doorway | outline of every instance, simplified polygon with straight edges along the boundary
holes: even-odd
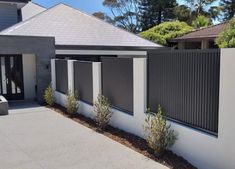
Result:
[[[1,64],[0,71],[0,95],[2,95],[8,100],[23,100],[24,98],[24,91],[23,76],[22,59],[22,55],[0,55],[0,66]]]

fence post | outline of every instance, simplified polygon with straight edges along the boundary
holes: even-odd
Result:
[[[92,64],[93,80],[93,103],[96,100],[98,95],[101,94],[101,62],[93,62]]]
[[[133,103],[134,117],[135,118],[138,125],[138,131],[142,133],[137,134],[143,137],[144,137],[143,125],[145,121],[146,115],[145,113],[147,108],[147,65],[147,59],[145,58],[134,58],[133,61],[133,86],[134,84],[133,91],[133,97],[134,105]]]
[[[56,59],[51,59],[51,83],[53,91],[57,90],[56,89],[56,76],[55,67],[55,63]]]
[[[74,64],[75,60],[69,60],[67,61],[68,67],[68,90],[72,92],[74,91]]]

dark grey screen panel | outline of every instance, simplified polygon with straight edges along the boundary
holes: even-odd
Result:
[[[219,84],[220,62],[220,50],[186,50],[180,51],[158,51],[149,53],[148,66],[148,105],[152,111],[156,111],[159,103],[165,109],[167,117],[187,125],[210,132],[213,134],[218,132],[218,116],[219,94]]]
[[[102,89],[103,95],[107,97],[110,101],[112,105],[113,106],[120,109],[125,111],[130,114],[133,114],[133,59],[121,58],[105,58],[105,57],[101,59],[102,61]]]
[[[90,62],[76,61],[74,64],[74,85],[75,89],[78,93],[79,95],[79,99],[81,100],[92,104],[93,102],[93,76],[92,62]]]
[[[56,90],[60,92],[65,94],[66,92],[67,94],[68,88],[68,71],[67,60],[55,60],[56,76]]]

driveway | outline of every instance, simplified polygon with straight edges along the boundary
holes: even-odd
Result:
[[[8,116],[0,116],[0,168],[3,169],[166,169],[168,168],[110,139],[66,118],[59,114],[51,110],[32,103],[30,104],[20,103],[19,105],[14,105]]]

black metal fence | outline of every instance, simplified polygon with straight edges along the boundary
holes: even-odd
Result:
[[[92,70],[93,72],[92,66],[92,62],[78,61],[77,60],[74,64],[74,85],[75,91],[77,91],[79,95],[79,99],[90,104],[94,103],[93,102],[93,75]]]
[[[204,130],[215,135],[218,131],[218,116],[219,94],[219,84],[220,62],[220,50],[205,50],[163,51],[159,51],[149,52],[148,65],[148,106],[153,111],[157,111],[157,105],[160,104],[164,109],[168,118],[172,120],[176,121],[201,130]]]
[[[131,114],[133,114],[133,59],[121,58],[110,58],[104,57],[100,60],[102,60],[102,89],[103,95],[107,97],[111,102],[112,106],[125,112]]]
[[[67,94],[68,88],[68,71],[67,60],[55,60],[55,64],[56,76],[56,90],[60,92],[65,94],[66,92]]]

